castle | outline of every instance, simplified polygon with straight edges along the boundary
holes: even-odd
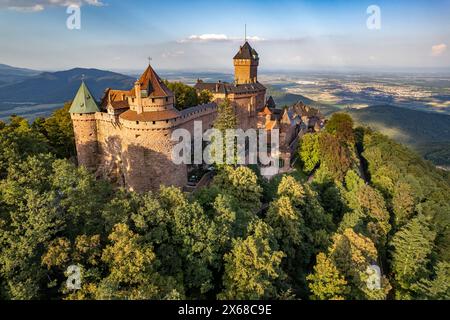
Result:
[[[321,122],[320,114],[304,116],[311,109],[300,103],[284,110],[277,109],[272,98],[266,99],[266,89],[258,80],[259,56],[246,40],[234,57],[234,83],[219,82],[215,83],[206,83],[200,80],[194,85],[197,91],[207,90],[212,93],[213,102],[178,111],[174,106],[175,98],[173,94],[150,65],[129,91],[108,89],[98,104],[83,81],[73,101],[70,110],[74,131],[79,164],[118,185],[133,191],[142,192],[158,189],[162,185],[174,185],[182,188],[186,186],[188,178],[188,165],[175,165],[171,159],[172,149],[176,142],[171,141],[171,135],[174,130],[181,128],[188,130],[193,135],[194,121],[202,121],[204,131],[212,127],[217,113],[217,105],[226,98],[233,104],[240,129],[257,128],[268,130],[280,129],[281,173],[289,170],[292,158],[299,136],[308,130],[310,119],[317,119],[315,123]]]

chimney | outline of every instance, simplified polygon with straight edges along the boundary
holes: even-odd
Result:
[[[143,112],[142,102],[141,93],[141,85],[139,80],[138,79],[135,83],[135,87],[136,105],[137,103],[136,112],[139,114]]]

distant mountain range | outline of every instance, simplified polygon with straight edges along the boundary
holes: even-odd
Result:
[[[64,71],[52,72],[40,72],[32,70],[11,67],[4,65],[0,65],[0,103],[26,103],[41,104],[65,102],[71,100],[79,87],[83,74],[85,80],[96,99],[100,99],[106,88],[125,89],[130,89],[133,85],[135,78],[117,73],[95,69],[76,68]]]
[[[19,82],[31,77],[35,76],[41,73],[41,71],[31,70],[29,69],[13,67],[8,65],[2,64],[0,64],[0,87],[6,84],[10,84]]]

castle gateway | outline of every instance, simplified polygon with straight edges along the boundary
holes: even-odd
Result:
[[[212,127],[216,116],[218,103],[228,98],[233,105],[240,128],[245,130],[251,128],[262,128],[269,131],[276,128],[280,130],[280,138],[282,165],[281,171],[288,170],[298,137],[307,124],[301,119],[302,115],[292,108],[281,110],[276,108],[272,98],[265,100],[266,88],[258,82],[257,70],[259,63],[259,55],[246,41],[234,58],[235,76],[234,83],[219,82],[215,83],[206,83],[199,80],[195,86],[196,91],[208,90],[212,93],[213,102],[178,111],[174,106],[175,97],[150,65],[129,91],[108,89],[98,104],[83,81],[70,108],[74,131],[79,165],[84,166],[96,174],[130,190],[140,192],[156,190],[162,185],[171,185],[183,188],[187,185],[188,169],[185,164],[176,165],[171,160],[172,149],[176,142],[171,141],[172,132],[182,127],[193,134],[194,121],[202,121],[204,131]]]

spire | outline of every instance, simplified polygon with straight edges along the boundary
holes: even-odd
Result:
[[[77,113],[82,114],[99,112],[100,110],[93,96],[90,92],[84,81],[84,76],[82,82],[78,91],[73,101],[69,111],[71,113]]]
[[[247,26],[245,23],[245,39],[244,37],[246,43],[247,41]]]

